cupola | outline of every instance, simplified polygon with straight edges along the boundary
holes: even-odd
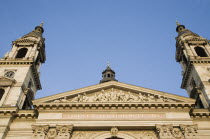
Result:
[[[108,64],[106,69],[102,72],[102,78],[104,79],[100,80],[100,83],[102,83],[110,81],[117,81],[115,78],[115,74],[114,70],[112,70],[109,64]]]

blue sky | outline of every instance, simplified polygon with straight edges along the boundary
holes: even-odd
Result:
[[[41,71],[41,81],[43,89],[37,93],[36,98],[47,96],[88,86],[98,84],[101,79],[101,73],[106,67],[107,60],[111,62],[111,67],[115,70],[117,79],[121,82],[158,90],[183,96],[187,96],[186,91],[180,88],[182,78],[180,65],[175,60],[175,38],[177,34],[175,30],[176,26],[175,21],[177,20],[192,31],[206,38],[210,38],[210,13],[209,9],[210,5],[210,0],[121,0],[64,0],[60,1],[56,0],[39,0],[33,1],[25,0],[15,1],[9,0],[0,2],[0,30],[0,55],[2,58],[4,54],[11,49],[11,42],[17,39],[31,31],[44,20],[44,34],[46,46],[47,60],[42,66]]]

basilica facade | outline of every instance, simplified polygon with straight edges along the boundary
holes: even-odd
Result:
[[[38,99],[34,99],[36,92],[42,88],[39,76],[39,69],[46,59],[45,50],[45,38],[41,35],[44,33],[43,24],[39,25],[31,32],[12,42],[12,48],[0,61],[0,138],[3,139],[95,139],[210,139],[210,111],[209,107],[210,101],[210,45],[208,40],[189,30],[177,22],[176,30],[178,34],[176,38],[176,60],[182,67],[183,77],[181,87],[188,92],[189,97],[184,97],[159,91],[123,83],[116,80],[114,70],[108,65],[106,69],[102,72],[102,79],[99,84],[78,89]]]

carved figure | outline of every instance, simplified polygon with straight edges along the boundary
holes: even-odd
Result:
[[[82,96],[82,102],[88,102],[88,97],[86,97],[86,93],[85,92]]]
[[[172,132],[173,137],[175,137],[177,139],[184,139],[184,137],[181,131],[179,130],[181,129],[175,128],[174,128]]]
[[[118,129],[116,127],[112,127],[110,131],[111,133],[112,138],[113,137],[116,137],[118,133]]]
[[[64,98],[59,101],[63,103],[69,102],[66,98],[65,96]]]
[[[47,134],[47,139],[55,139],[55,138],[57,135],[57,130],[54,128],[50,128]]]
[[[197,124],[193,125],[180,125],[181,130],[185,137],[186,138],[196,138],[197,130],[198,129]]]
[[[142,93],[139,93],[138,97],[138,101],[144,102],[144,95],[143,97]]]
[[[73,126],[74,125],[56,125],[56,128],[58,132],[58,137],[56,137],[62,139],[65,138],[70,138],[70,134],[72,130]]]
[[[172,133],[173,128],[172,125],[156,125],[157,133],[158,131],[159,138],[173,138]]]
[[[155,96],[150,94],[149,93],[147,97],[148,101],[156,101]]]
[[[57,103],[61,102],[59,99],[58,100],[54,100],[55,103]]]
[[[47,125],[32,125],[33,134],[32,138],[35,139],[44,139],[47,132],[48,132],[49,128],[49,126]]]

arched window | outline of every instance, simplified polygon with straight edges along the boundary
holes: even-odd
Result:
[[[18,52],[16,56],[16,58],[21,58],[25,57],[28,50],[27,48],[21,48]]]
[[[1,100],[5,92],[5,90],[0,88],[0,100]]]
[[[208,56],[205,51],[202,47],[196,47],[194,48],[198,56],[203,57],[208,57]]]

